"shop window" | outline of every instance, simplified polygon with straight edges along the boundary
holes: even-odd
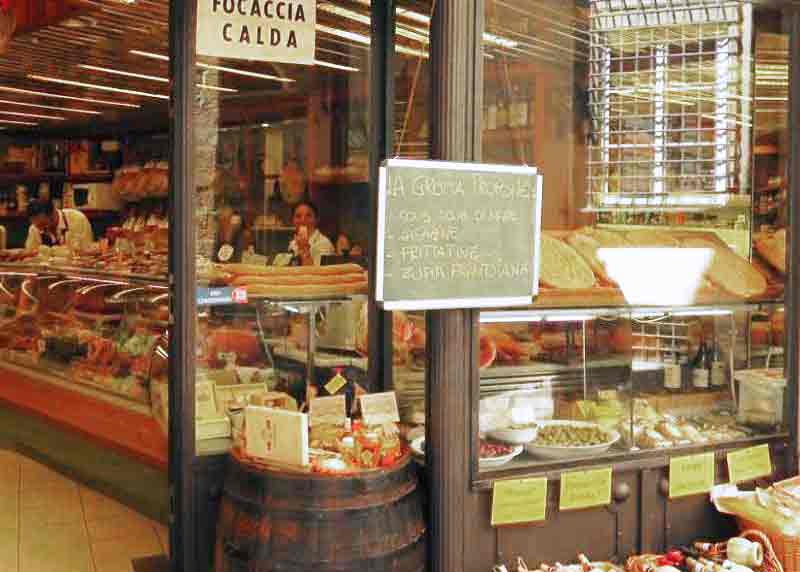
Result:
[[[576,2],[486,1],[484,38],[483,161],[493,163],[527,164],[540,168],[544,178],[539,294],[529,308],[481,312],[479,434],[482,446],[478,465],[481,478],[513,475],[558,463],[603,462],[632,456],[785,439],[787,429],[784,317],[788,68],[787,36],[782,33],[779,14],[747,4],[600,1]]]

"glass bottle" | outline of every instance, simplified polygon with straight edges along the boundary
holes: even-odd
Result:
[[[726,385],[726,377],[725,364],[722,359],[719,341],[715,338],[712,353],[710,371],[710,382],[712,387],[718,388]]]
[[[703,340],[694,359],[692,375],[692,385],[695,390],[707,390],[709,387],[709,367],[710,363],[708,354],[710,353],[704,337]]]

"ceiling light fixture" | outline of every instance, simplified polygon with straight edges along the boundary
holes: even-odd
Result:
[[[164,77],[142,74],[107,68],[83,64],[79,64],[78,67],[94,71],[129,77],[144,79],[165,83],[169,83],[169,79]]]
[[[77,97],[38,91],[2,86],[0,86],[0,91],[4,91],[23,94],[34,95],[38,96],[69,100],[87,102],[115,106],[131,108],[140,108],[140,105],[136,104],[121,102],[116,102],[89,98]]]
[[[0,104],[6,104],[37,108],[71,112],[84,114],[101,115],[101,112],[92,110],[77,109],[39,104],[7,100],[0,99]]]
[[[139,50],[129,50],[131,54],[150,58],[155,59],[162,61],[169,61],[169,57],[161,54]]]
[[[223,66],[214,65],[197,62],[197,66],[204,69],[208,69],[226,72],[228,73],[250,77],[265,79],[286,83],[294,83],[296,80],[289,78],[275,76],[273,75],[260,73]]]
[[[314,64],[318,66],[331,68],[339,70],[354,72],[360,72],[359,68],[355,68],[355,67],[328,62],[320,60],[314,60]]]
[[[0,119],[0,123],[7,124],[22,125],[31,126],[35,126],[39,124],[36,122],[32,122],[20,121],[10,120]]]
[[[254,78],[265,79],[287,83],[292,83],[297,81],[293,79],[255,72],[222,66],[208,64],[197,62],[197,66],[204,69],[210,69]],[[129,53],[161,61],[169,61],[169,57],[161,54],[139,50],[130,50]]]
[[[239,91],[235,89],[217,86],[206,84],[201,84],[196,84],[198,88],[207,89],[214,91],[224,92],[229,93],[236,93]]]
[[[126,89],[96,84],[82,82],[57,78],[35,74],[28,74],[28,78],[46,82],[86,88],[137,96],[168,100],[169,96],[165,95]]]
[[[21,117],[28,117],[32,118],[45,119],[59,121],[63,121],[66,119],[64,117],[36,114],[31,114],[18,112],[8,111],[0,111],[0,115],[9,115]]]

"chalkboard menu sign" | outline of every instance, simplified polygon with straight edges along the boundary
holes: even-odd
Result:
[[[376,298],[385,310],[438,309],[494,307],[530,304],[538,289],[538,263],[542,189],[542,176],[532,167],[390,159],[381,167],[379,184],[378,246]]]

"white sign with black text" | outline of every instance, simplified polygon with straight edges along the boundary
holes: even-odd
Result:
[[[198,55],[216,57],[312,65],[314,61],[316,34],[316,0],[198,0],[196,51]]]

